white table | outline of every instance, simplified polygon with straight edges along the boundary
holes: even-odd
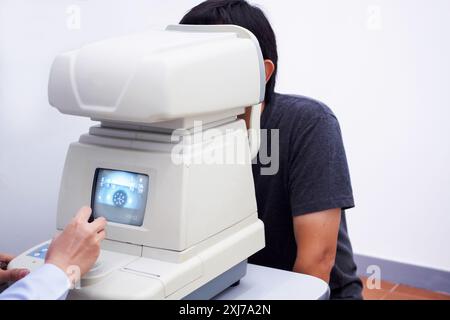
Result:
[[[329,288],[327,283],[320,279],[307,275],[276,269],[250,264],[248,264],[246,276],[241,279],[239,285],[229,288],[214,298],[218,300],[311,300],[328,299],[329,295]]]
[[[240,280],[240,284],[234,287],[230,287],[215,297],[214,300],[315,300],[328,299],[329,293],[329,287],[323,280],[310,276],[302,274],[249,264],[247,265],[247,274]],[[0,287],[0,292],[3,290]]]

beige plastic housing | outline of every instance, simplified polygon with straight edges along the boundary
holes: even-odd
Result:
[[[146,124],[218,112],[231,109],[256,105],[263,101],[265,89],[265,76],[263,60],[258,42],[250,31],[235,25],[209,26],[170,25],[165,31],[152,31],[110,39],[85,45],[79,49],[58,55],[52,65],[49,81],[49,103],[63,113],[89,117],[93,119]]]
[[[98,42],[58,56],[52,67],[49,84],[49,102],[62,113],[89,117],[102,122],[101,126],[94,127],[77,142],[69,146],[60,188],[57,215],[57,229],[62,230],[81,206],[91,204],[96,170],[101,168],[149,175],[149,185],[143,225],[139,226],[107,222],[107,239],[103,242],[100,256],[93,268],[81,279],[80,288],[70,291],[69,299],[181,299],[244,261],[263,247],[265,242],[263,223],[258,219],[251,163],[259,148],[259,128],[260,104],[264,97],[264,66],[258,42],[250,32],[237,26],[169,26],[166,31],[155,31]],[[35,269],[45,261],[33,254],[43,243],[17,256],[7,267]],[[241,149],[244,162],[216,163],[204,163],[218,154],[236,154],[236,145]],[[235,118],[248,106],[253,106],[250,125],[257,131],[249,136],[244,122]],[[190,128],[196,120],[204,121],[205,127],[198,132]],[[174,162],[174,148],[178,154],[191,161],[180,163]],[[171,139],[178,134],[180,140],[177,144]]]
[[[132,139],[82,136],[81,143],[71,143],[66,159],[59,195],[57,221],[57,229],[63,229],[81,205],[89,205],[91,201],[94,175],[97,168],[135,172],[149,176],[149,188],[143,226],[139,227],[109,222],[107,239],[168,250],[182,251],[203,240],[252,215],[256,217],[257,211],[251,167],[249,163],[219,164],[205,164],[203,158],[213,157],[215,153],[233,154],[237,144],[241,146],[244,154],[249,154],[248,140],[244,120],[213,128],[215,132],[233,136],[231,140],[236,144],[224,144],[218,139],[206,140],[196,146],[194,136],[186,136],[181,146],[183,155],[192,159],[191,164],[178,164],[173,162],[172,153],[174,144]]]

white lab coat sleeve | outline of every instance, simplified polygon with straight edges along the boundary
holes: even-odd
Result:
[[[32,272],[24,278],[16,282],[0,294],[0,300],[64,300],[68,293],[70,286],[70,281],[66,274],[59,268],[52,264],[45,264]]]

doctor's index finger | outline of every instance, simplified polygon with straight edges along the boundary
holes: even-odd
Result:
[[[91,215],[92,211],[90,207],[86,206],[83,206],[78,212],[75,217],[76,220],[79,220],[83,222],[87,222],[89,219]]]

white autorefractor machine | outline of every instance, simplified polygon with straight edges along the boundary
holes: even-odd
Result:
[[[154,31],[97,42],[57,56],[52,66],[49,83],[49,102],[62,113],[87,117],[101,122],[69,147],[60,188],[57,216],[57,229],[62,230],[82,205],[91,204],[94,217],[104,216],[108,219],[107,238],[103,243],[100,257],[93,268],[81,279],[81,288],[70,290],[69,299],[182,299],[211,298],[237,281],[246,274],[246,258],[264,247],[263,223],[258,219],[250,159],[256,155],[259,147],[259,133],[249,137],[244,121],[236,118],[248,106],[253,106],[251,126],[259,130],[260,104],[264,97],[265,79],[262,55],[256,37],[245,29],[233,25],[211,26],[193,26],[173,25],[162,31]],[[22,267],[33,269],[42,265],[49,242],[45,242],[25,252],[10,263],[9,268]],[[204,160],[220,154],[233,155],[237,146],[241,146],[248,160],[222,163]],[[201,130],[193,128],[198,121],[202,122]],[[182,158],[181,164],[174,160]]]

